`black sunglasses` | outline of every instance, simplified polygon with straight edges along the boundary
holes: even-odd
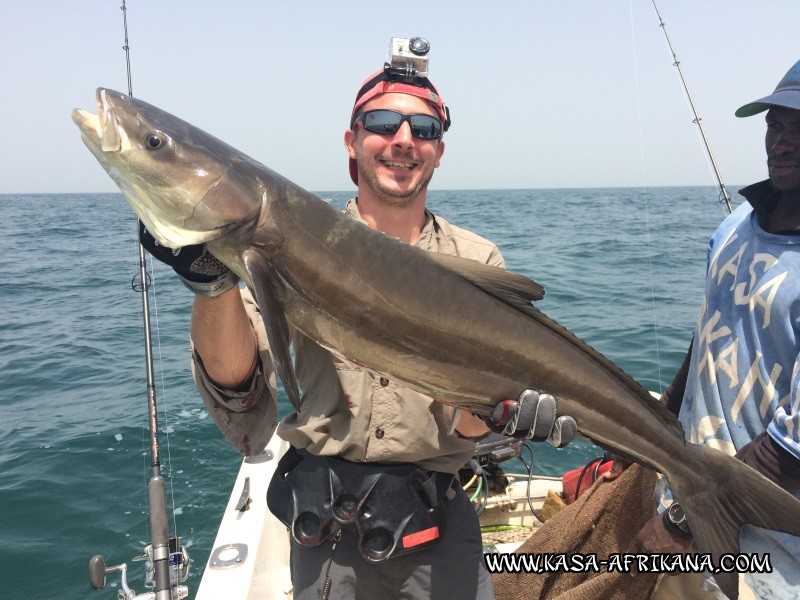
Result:
[[[353,126],[357,122],[362,122],[364,129],[372,133],[385,134],[395,134],[404,122],[408,122],[413,136],[425,140],[432,140],[441,138],[443,131],[442,122],[436,117],[425,114],[406,114],[386,109],[377,109],[363,112],[353,120]]]

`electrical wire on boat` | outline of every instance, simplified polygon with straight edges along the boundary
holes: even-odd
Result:
[[[531,489],[530,489],[533,476],[534,454],[532,449],[528,443],[523,444],[523,449],[526,449],[530,455],[530,464],[526,463],[521,454],[521,452],[518,458],[526,467],[528,478],[527,476],[526,498],[530,509],[535,518],[541,523],[544,524],[545,520],[540,510],[536,509],[533,505],[531,494]]]
[[[464,490],[468,489],[477,481],[478,477],[477,475],[474,475],[468,482],[463,485]]]
[[[485,476],[482,476],[478,481],[478,485],[476,490],[474,494],[470,497],[470,501],[473,502],[477,499],[484,487],[485,480],[486,480]]]
[[[676,68],[691,109],[694,116],[694,122],[698,127],[705,150],[710,162],[719,190],[719,201],[725,208],[728,215],[732,212],[731,199],[718,168],[703,127],[702,120],[697,111],[681,68],[680,63],[674,50],[667,32],[665,23],[662,18],[654,0],[651,0],[668,46],[674,60],[673,64]]]
[[[124,600],[179,600],[188,596],[188,587],[179,584],[188,578],[189,559],[177,536],[171,537],[169,533],[168,514],[165,483],[161,473],[161,464],[158,434],[158,422],[149,299],[149,277],[144,249],[139,243],[139,286],[133,285],[140,292],[142,304],[144,331],[149,431],[151,456],[151,476],[148,486],[148,497],[150,532],[150,543],[145,547],[143,559],[147,561],[145,580],[145,585],[153,590],[139,595],[129,588],[126,580],[127,564],[107,568],[103,557],[98,555],[92,558],[89,564],[90,584],[94,589],[103,589],[107,574],[121,572],[121,589],[117,595]],[[128,95],[133,97],[128,34],[126,0],[122,0],[124,34]]]
[[[490,484],[487,472],[481,465],[476,458],[472,458],[469,462],[468,467],[475,474],[463,488],[466,489],[472,486],[476,480],[478,483],[476,490],[469,498],[471,503],[477,503],[474,508],[479,517],[485,509],[488,500]]]

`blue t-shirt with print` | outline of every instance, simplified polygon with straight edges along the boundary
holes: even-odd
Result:
[[[744,202],[717,230],[710,241],[706,289],[696,328],[689,377],[680,415],[689,442],[717,447],[732,455],[765,430],[790,453],[800,458],[800,402],[798,395],[800,340],[800,235],[778,235],[765,232],[759,225],[750,205]]]
[[[732,455],[765,431],[786,450],[800,459],[800,402],[798,395],[800,340],[800,235],[775,235],[762,230],[750,204],[744,202],[724,221],[709,242],[706,288],[697,323],[687,385],[679,416],[688,441],[714,447]],[[758,597],[800,599],[800,538],[745,525],[740,538],[741,552],[769,553],[774,573],[765,575],[746,574],[742,583]],[[660,487],[662,506],[669,502],[671,495],[662,478]],[[708,587],[724,598],[713,583],[708,581]]]

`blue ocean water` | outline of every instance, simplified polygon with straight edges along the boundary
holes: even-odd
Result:
[[[128,563],[130,586],[142,593],[143,564],[132,562],[148,539],[146,483],[151,478],[141,300],[130,284],[138,269],[135,218],[121,195],[0,195],[0,296],[3,302],[0,331],[0,598],[115,598],[113,587],[97,593],[88,586],[87,563],[94,554],[103,554],[108,564]],[[649,389],[660,390],[669,382],[687,348],[701,297],[707,238],[724,215],[713,187],[628,189],[431,191],[428,198],[431,210],[498,243],[510,269],[531,276],[548,291],[539,308],[608,356]],[[195,591],[240,461],[206,414],[190,380],[188,337],[191,298],[169,269],[155,263],[151,299],[163,470],[175,515],[170,529],[180,534],[194,562],[188,584]],[[596,456],[600,450],[580,440],[560,451],[543,444],[535,445],[535,472],[555,476]],[[319,192],[342,207],[347,193]]]

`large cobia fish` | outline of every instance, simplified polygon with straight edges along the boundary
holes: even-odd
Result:
[[[300,398],[289,354],[289,325],[333,351],[403,382],[425,394],[478,413],[489,414],[501,399],[517,397],[527,387],[555,395],[559,414],[574,416],[582,435],[608,450],[665,474],[685,510],[700,553],[711,553],[717,565],[722,554],[739,552],[738,535],[744,523],[800,535],[800,501],[749,467],[717,450],[686,443],[680,423],[641,386],[603,356],[530,305],[543,296],[543,289],[528,278],[464,259],[426,252],[367,228],[232,147],[156,107],[112,90],[97,90],[98,115],[77,109],[72,117],[81,129],[84,142],[122,191],[145,226],[161,244],[174,248],[202,242],[253,289],[262,313],[267,316],[269,337],[284,386],[295,404]],[[738,597],[737,574],[717,574],[716,579],[728,597]]]

